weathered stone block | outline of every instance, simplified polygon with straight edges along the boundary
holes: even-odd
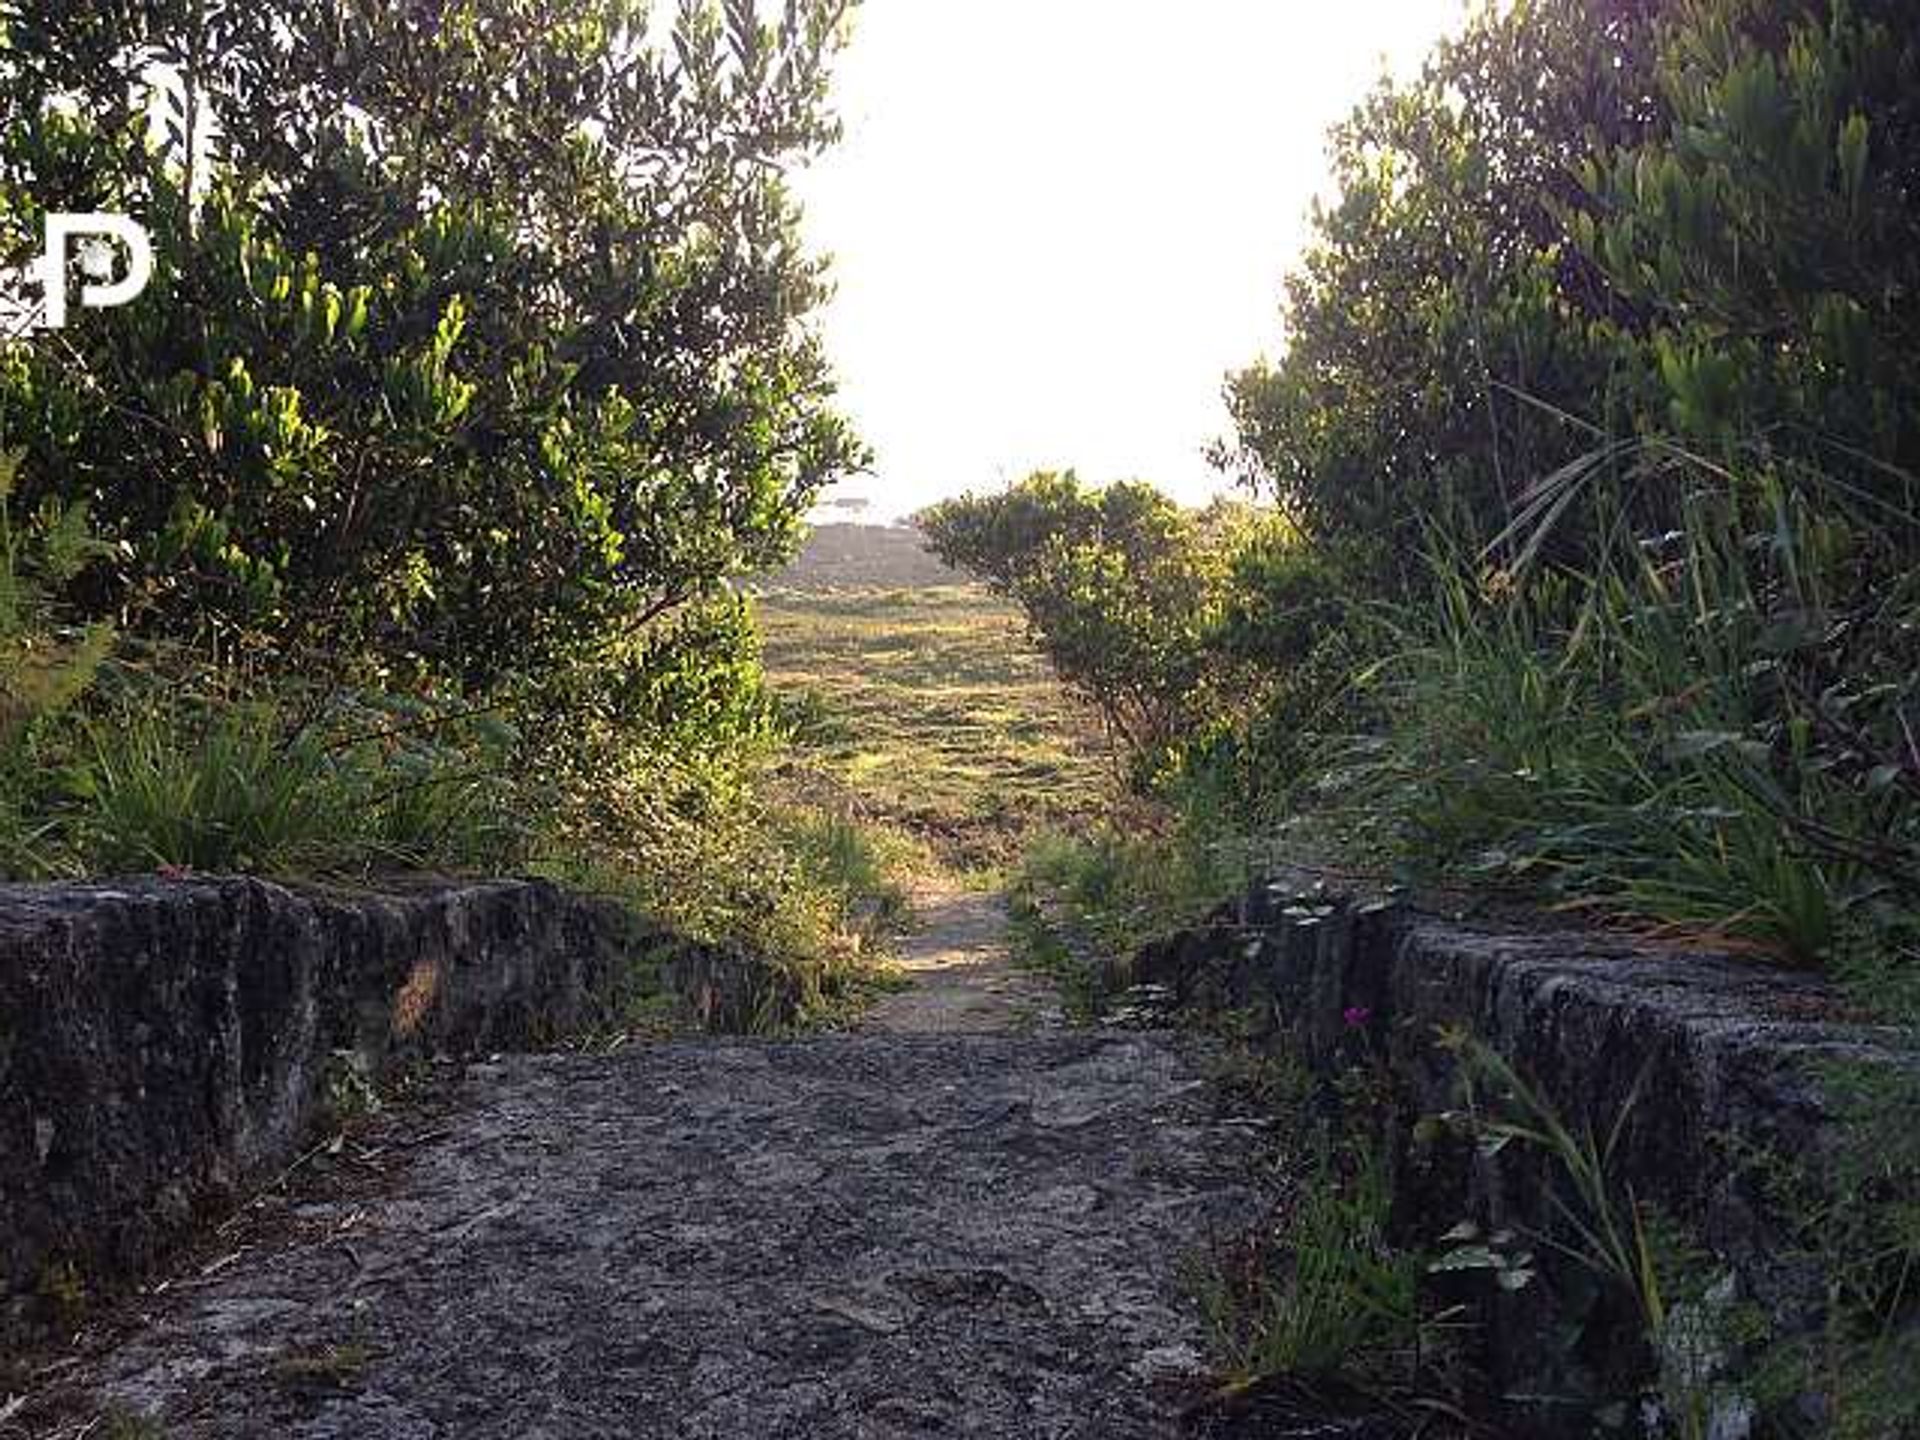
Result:
[[[1440,1114],[1459,1101],[1457,1057],[1436,1043],[1443,1030],[1465,1030],[1513,1064],[1572,1132],[1606,1136],[1625,1115],[1610,1163],[1614,1181],[1692,1229],[1730,1276],[1729,1290],[1762,1309],[1778,1334],[1792,1334],[1815,1319],[1821,1286],[1791,1242],[1794,1218],[1778,1213],[1745,1168],[1754,1155],[1784,1157],[1815,1177],[1839,1140],[1839,1121],[1822,1084],[1833,1061],[1920,1070],[1920,1041],[1910,1031],[1861,1023],[1821,977],[1752,959],[1590,930],[1454,920],[1415,908],[1331,893],[1294,874],[1262,885],[1202,927],[1146,946],[1132,961],[1131,980],[1170,987],[1186,1005],[1270,1005],[1276,1026],[1316,1069],[1331,1074],[1364,1053],[1378,1060],[1415,1113]],[[1469,1213],[1486,1224],[1540,1232],[1558,1227],[1547,1194],[1553,1161],[1520,1145],[1487,1162],[1460,1144],[1432,1153],[1402,1144],[1396,1210],[1415,1237],[1429,1244]],[[1484,1314],[1493,1380],[1502,1388],[1587,1380],[1580,1355],[1548,1355],[1555,1297],[1552,1280],[1518,1296],[1493,1296]],[[1258,959],[1258,983],[1245,980],[1247,957]]]
[[[285,886],[246,877],[0,887],[0,1301],[0,1334],[31,1316],[50,1280],[91,1286],[141,1273],[198,1217],[229,1201],[294,1154],[320,1100],[325,1074],[345,1054],[360,1074],[376,1079],[413,1058],[536,1046],[613,1021],[637,992],[665,987],[699,1025],[725,1029],[745,1023],[774,982],[766,967],[726,950],[693,944],[652,927],[621,907],[535,881],[425,882],[370,891]]]

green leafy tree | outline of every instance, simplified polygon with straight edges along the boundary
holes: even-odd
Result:
[[[1187,736],[1206,726],[1217,705],[1218,656],[1209,639],[1221,611],[1226,556],[1232,534],[1248,521],[1230,507],[1202,514],[1185,510],[1146,483],[1125,482],[1099,488],[1085,486],[1071,473],[1040,472],[1001,493],[943,501],[915,518],[931,549],[948,563],[977,574],[995,591],[1020,604],[1038,641],[1059,676],[1098,710],[1111,736],[1130,756],[1151,768]]]
[[[784,173],[835,138],[825,90],[845,0],[797,0],[771,21],[749,0],[686,0],[666,33],[638,0],[444,0],[418,5],[221,0],[0,5],[0,243],[16,260],[33,246],[46,210],[127,210],[151,227],[160,263],[154,284],[129,310],[79,313],[68,330],[0,354],[0,433],[30,456],[35,493],[86,501],[117,558],[75,591],[85,608],[189,639],[255,636],[384,682],[425,680],[477,689],[595,657],[737,574],[781,559],[819,487],[860,460],[858,447],[831,407],[828,369],[803,320],[824,293],[820,264],[803,253]]]
[[[1215,457],[1281,503],[1306,533],[1347,558],[1355,572],[1390,590],[1422,585],[1430,530],[1441,521],[1476,529],[1489,540],[1522,510],[1527,483],[1590,447],[1589,433],[1562,416],[1590,417],[1638,379],[1630,345],[1623,360],[1619,330],[1638,321],[1600,270],[1564,245],[1566,209],[1584,204],[1578,173],[1593,137],[1628,142],[1656,123],[1661,110],[1652,75],[1654,4],[1562,0],[1486,10],[1411,83],[1384,82],[1331,137],[1336,197],[1314,212],[1315,242],[1286,284],[1284,353],[1230,378],[1227,396],[1237,435]]]

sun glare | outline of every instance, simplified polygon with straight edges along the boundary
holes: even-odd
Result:
[[[861,8],[836,81],[848,138],[800,182],[811,242],[834,255],[838,290],[824,327],[844,388],[843,403],[877,453],[873,474],[837,487],[833,500],[870,502],[862,518],[899,517],[942,495],[999,484],[1037,467],[1075,465],[1090,479],[1143,477],[1190,501],[1223,487],[1201,451],[1227,428],[1219,379],[1279,342],[1275,301],[1282,273],[1301,247],[1310,203],[1325,183],[1324,136],[1385,66],[1404,74],[1464,13],[1461,0],[1352,0],[1335,8],[1273,0],[1190,0],[1182,5],[1075,0],[872,0]]]

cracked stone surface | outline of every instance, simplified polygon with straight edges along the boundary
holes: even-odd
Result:
[[[1099,1440],[1168,1434],[1181,1382],[1193,1379],[1201,1336],[1178,1273],[1185,1259],[1255,1219],[1249,1129],[1219,1118],[1191,1043],[1164,1033],[1056,1032],[1033,1034],[856,1034],[777,1043],[672,1043],[599,1056],[517,1056],[468,1070],[445,1128],[414,1145],[397,1132],[383,1142],[407,1156],[372,1196],[339,1185],[302,1201],[285,1233],[148,1302],[148,1321],[75,1382],[91,1406],[148,1416],[165,1437],[287,1437],[291,1440],[483,1440],[487,1437],[1082,1437]]]

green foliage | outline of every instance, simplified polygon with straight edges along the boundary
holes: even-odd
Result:
[[[1824,1077],[1838,1120],[1831,1143],[1813,1164],[1805,1156],[1765,1152],[1735,1155],[1768,1203],[1794,1227],[1791,1249],[1824,1283],[1823,1323],[1819,1329],[1775,1342],[1761,1355],[1761,1369],[1785,1397],[1809,1391],[1823,1397],[1834,1436],[1855,1440],[1906,1433],[1916,1411],[1911,1381],[1920,1354],[1920,1203],[1920,1079],[1905,1066],[1835,1062]]]
[[[845,818],[828,814],[801,812],[788,829],[788,840],[804,864],[839,901],[837,921],[843,931],[880,935],[905,923],[909,912],[908,899],[896,875],[911,858],[911,849]]]
[[[51,591],[102,559],[105,548],[90,535],[84,509],[44,498],[29,526],[13,520],[17,456],[0,456],[0,675],[6,684],[0,718],[0,874],[25,878],[169,868],[337,873],[379,867],[498,864],[519,851],[524,836],[511,814],[503,776],[513,733],[478,716],[440,714],[445,706],[338,690],[302,696],[297,711],[274,700],[272,687],[191,661],[175,648],[123,644],[107,625],[66,626]]]
[[[1344,1153],[1322,1151],[1297,1186],[1273,1243],[1248,1243],[1199,1288],[1203,1310],[1216,1351],[1225,1357],[1231,1378],[1243,1386],[1274,1376],[1304,1377],[1364,1373],[1368,1366],[1392,1368],[1399,1356],[1419,1354],[1422,1343],[1421,1287],[1425,1258],[1394,1243],[1388,1230],[1392,1207],[1390,1172],[1384,1157],[1369,1149],[1351,1148]]]
[[[1915,1411],[1908,1377],[1917,1351],[1912,1319],[1920,1310],[1920,1217],[1911,1198],[1920,1160],[1914,1120],[1920,1113],[1920,1082],[1902,1065],[1835,1063],[1824,1076],[1836,1113],[1816,1167],[1800,1156],[1761,1150],[1733,1156],[1773,1217],[1792,1226],[1789,1252],[1821,1285],[1814,1325],[1775,1339],[1764,1316],[1713,1297],[1700,1280],[1709,1257],[1673,1220],[1642,1200],[1619,1178],[1613,1153],[1642,1097],[1637,1085],[1605,1137],[1570,1128],[1550,1102],[1505,1059],[1462,1031],[1442,1037],[1458,1058],[1467,1109],[1447,1119],[1462,1123],[1484,1157],[1516,1145],[1550,1161],[1547,1195],[1555,1224],[1534,1241],[1591,1272],[1630,1304],[1647,1347],[1647,1389],[1681,1436],[1714,1434],[1720,1417],[1754,1401],[1785,1414],[1815,1395],[1823,1406],[1823,1432],[1862,1438],[1903,1434]]]
[[[1699,1258],[1681,1229],[1635,1194],[1619,1177],[1614,1153],[1641,1100],[1643,1072],[1603,1138],[1588,1126],[1576,1131],[1508,1059],[1464,1031],[1449,1031],[1440,1042],[1456,1056],[1467,1109],[1451,1118],[1463,1124],[1481,1156],[1490,1160],[1512,1145],[1536,1152],[1553,1166],[1543,1188],[1552,1222],[1532,1239],[1592,1274],[1629,1304],[1649,1356],[1648,1394],[1677,1435],[1693,1440],[1713,1432],[1716,1409],[1745,1398],[1705,1360],[1729,1338],[1711,1331],[1722,1320],[1698,1301],[1687,1311],[1675,1304]],[[1504,1288],[1516,1288],[1512,1264],[1463,1265],[1458,1248],[1437,1267],[1491,1269]]]
[[[1915,592],[1899,533],[1849,520],[1832,488],[1774,482],[1756,487],[1772,518],[1763,548],[1745,537],[1746,483],[1662,445],[1657,453],[1689,491],[1684,530],[1595,556],[1595,572],[1471,570],[1460,556],[1436,558],[1438,585],[1429,606],[1393,612],[1369,689],[1382,723],[1344,746],[1326,785],[1347,825],[1422,869],[1464,871],[1493,882],[1540,884],[1569,902],[1636,913],[1768,947],[1807,963],[1834,963],[1863,927],[1881,934],[1883,961],[1911,960],[1911,938],[1899,917],[1920,907],[1920,799],[1910,738]]]
[[[238,709],[220,714],[194,744],[174,718],[152,712],[114,715],[93,732],[94,753],[77,785],[86,805],[87,848],[104,872],[121,873],[171,866],[215,872],[312,869],[331,848],[345,809],[328,776],[324,750],[310,736],[282,745],[272,718]]]
[[[1557,412],[1581,414],[1634,387],[1638,372],[1621,328],[1634,320],[1590,261],[1564,249],[1561,208],[1587,205],[1571,173],[1592,138],[1628,144],[1655,122],[1653,4],[1596,0],[1551,0],[1480,11],[1463,36],[1440,47],[1416,81],[1384,84],[1333,135],[1331,159],[1338,196],[1315,213],[1316,242],[1287,283],[1285,354],[1231,378],[1228,396],[1238,435],[1217,458],[1275,496],[1303,529],[1372,589],[1395,595],[1422,588],[1424,538],[1436,519],[1466,516],[1496,528],[1515,512],[1527,481],[1560,465],[1584,440]]]
[[[33,876],[65,872],[74,862],[71,846],[48,812],[58,798],[55,773],[71,741],[69,713],[95,680],[115,641],[112,628],[102,623],[76,628],[62,624],[51,594],[79,573],[98,553],[87,531],[84,506],[67,507],[51,500],[42,503],[28,524],[18,523],[15,491],[21,456],[0,451],[0,875]]]
[[[166,1433],[159,1423],[144,1415],[127,1409],[116,1404],[107,1408],[100,1416],[100,1434],[103,1440],[166,1440]]]
[[[1382,1066],[1363,1056],[1328,1082],[1283,1041],[1276,1049],[1251,1050],[1242,1041],[1228,1044],[1223,1081],[1279,1120],[1286,1154],[1275,1158],[1283,1185],[1271,1220],[1224,1249],[1194,1279],[1213,1349],[1226,1359],[1229,1384],[1218,1398],[1229,1406],[1269,1390],[1311,1395],[1321,1386],[1351,1409],[1359,1399],[1410,1426],[1417,1415],[1461,1417],[1462,1354],[1455,1341],[1462,1327],[1458,1309],[1447,1304],[1432,1278],[1439,1270],[1422,1241],[1410,1243],[1395,1203],[1396,1156],[1406,1117],[1390,1076]]]
[[[1246,891],[1256,864],[1230,798],[1215,784],[1226,772],[1216,769],[1179,776],[1167,805],[1135,800],[1100,824],[1072,831],[1043,831],[1032,837],[1019,863],[1006,878],[1016,951],[1029,967],[1045,973],[1062,990],[1071,1016],[1084,1022],[1107,1012],[1130,958],[1147,942],[1201,922],[1224,902]]]
[[[1303,783],[1312,778],[1321,759],[1319,738],[1332,729],[1353,727],[1370,713],[1370,698],[1354,677],[1372,658],[1366,647],[1373,631],[1364,601],[1329,545],[1307,542],[1291,524],[1270,521],[1249,531],[1230,555],[1220,618],[1208,641],[1222,657],[1238,702],[1231,719],[1191,742],[1182,757],[1184,795],[1230,796],[1230,806],[1241,825],[1256,829],[1282,820],[1295,810]]]
[[[1339,735],[1323,784],[1344,826],[1392,862],[1508,883],[1833,965],[1876,952],[1880,977],[1912,970],[1920,890],[1920,748],[1914,740],[1917,605],[1920,342],[1912,313],[1918,41],[1899,5],[1703,0],[1672,6],[1545,0],[1484,10],[1409,83],[1382,86],[1334,137],[1338,198],[1316,216],[1317,242],[1288,288],[1286,354],[1233,380],[1237,465],[1279,500],[1338,601],[1304,653],[1297,634],[1254,631],[1274,673],[1269,714],[1236,733],[1237,754],[1281,771],[1310,769]]]
[[[712,810],[697,819],[664,819],[658,811],[634,811],[637,828],[625,848],[561,846],[545,850],[532,866],[538,872],[629,905],[686,936],[741,946],[767,960],[778,978],[755,1028],[837,1026],[888,982],[878,953],[906,916],[899,877],[904,861],[888,836],[769,799],[766,785],[750,785],[735,802]]]
[[[1219,617],[1223,569],[1231,531],[1249,522],[1228,510],[1194,515],[1144,483],[1128,482],[1097,489],[1083,486],[1073,474],[1039,473],[997,495],[964,497],[940,503],[915,519],[935,553],[948,563],[968,570],[1023,608],[1036,641],[1061,679],[1098,709],[1111,737],[1127,755],[1151,769],[1187,733],[1207,723],[1218,671],[1205,638]]]
[[[7,693],[0,864],[18,875],[173,867],[337,874],[396,868],[570,868],[698,927],[785,946],[807,989],[839,943],[846,876],[803,873],[850,859],[831,844],[781,856],[758,789],[775,722],[760,683],[753,623],[729,582],[787,558],[818,490],[860,460],[808,317],[824,295],[823,263],[804,252],[789,175],[837,136],[825,91],[848,0],[798,0],[781,8],[687,0],[662,17],[641,0],[464,0],[432,8],[196,0],[50,7],[0,2],[0,265],[28,259],[47,211],[125,211],[153,234],[157,271],[138,303],[0,347],[0,442],[25,456],[8,516],[32,516],[32,546],[8,529],[0,610]]]
[[[195,0],[194,4],[4,9],[6,122],[0,129],[0,250],[24,253],[45,210],[125,209],[148,224],[160,259],[154,284],[133,308],[77,318],[59,343],[9,346],[0,367],[5,439],[34,457],[29,500],[84,497],[117,558],[72,597],[95,614],[133,610],[144,628],[197,639],[243,631],[288,650],[310,644],[360,679],[430,675],[472,690],[514,673],[544,675],[790,549],[812,495],[858,453],[825,401],[830,387],[819,350],[797,322],[821,297],[820,266],[802,255],[782,170],[834,138],[823,87],[844,4],[803,2],[769,25],[742,6],[684,3],[667,45],[649,43],[645,7],[630,0],[465,0],[442,12]]]
[[[1340,613],[1334,569],[1303,545],[1295,528],[1270,514],[1223,502],[1198,512],[1183,509],[1148,485],[1134,481],[1094,490],[1068,474],[1041,472],[999,494],[948,500],[917,517],[932,549],[948,562],[971,571],[1022,607],[1034,638],[1061,679],[1098,709],[1136,787],[1148,789],[1186,771],[1233,763],[1238,729],[1260,713],[1293,716],[1315,709],[1340,682],[1326,660]],[[1281,748],[1273,746],[1240,771],[1245,782]],[[1261,777],[1248,794],[1278,788]]]
[[[1631,1295],[1649,1336],[1657,1336],[1667,1322],[1669,1304],[1642,1205],[1614,1172],[1614,1152],[1641,1096],[1637,1083],[1603,1140],[1589,1129],[1575,1133],[1537,1089],[1528,1083],[1502,1054],[1461,1032],[1444,1036],[1442,1043],[1457,1056],[1468,1099],[1468,1125],[1481,1155],[1492,1157],[1514,1141],[1543,1153],[1558,1165],[1557,1183],[1547,1190],[1548,1203],[1570,1237],[1564,1241],[1548,1234],[1540,1238]]]
[[[1064,920],[1106,954],[1126,957],[1147,940],[1199,921],[1210,910],[1246,888],[1254,861],[1223,800],[1206,798],[1196,786],[1182,793],[1170,820],[1139,813],[1080,834],[1048,833],[1034,838],[1011,881],[1015,897],[1041,897],[1062,908]]]
[[[138,688],[87,724],[88,743],[70,776],[72,829],[89,870],[122,873],[170,867],[209,872],[341,873],[379,869],[497,867],[524,852],[527,835],[513,816],[513,794],[502,776],[507,756],[501,742],[444,723],[429,733],[343,703],[322,719],[290,722],[274,705],[231,701],[192,708]],[[374,723],[371,733],[342,735],[343,726]]]
[[[1063,1013],[1071,1025],[1089,1025],[1102,1018],[1109,996],[1105,977],[1096,965],[1089,964],[1084,949],[1077,949],[1068,931],[1051,919],[1042,892],[1030,884],[1015,884],[1008,896],[1008,941],[1013,958],[1024,969],[1044,977],[1060,998]]]
[[[1655,81],[1669,123],[1632,145],[1598,148],[1577,169],[1597,205],[1572,221],[1570,238],[1648,320],[1649,353],[1660,377],[1665,413],[1648,415],[1694,445],[1743,450],[1760,434],[1769,455],[1809,465],[1908,517],[1914,514],[1920,438],[1914,417],[1920,337],[1910,299],[1920,275],[1913,239],[1920,212],[1912,152],[1920,53],[1908,8],[1882,0],[1801,7],[1742,0],[1680,6],[1663,28]]]

